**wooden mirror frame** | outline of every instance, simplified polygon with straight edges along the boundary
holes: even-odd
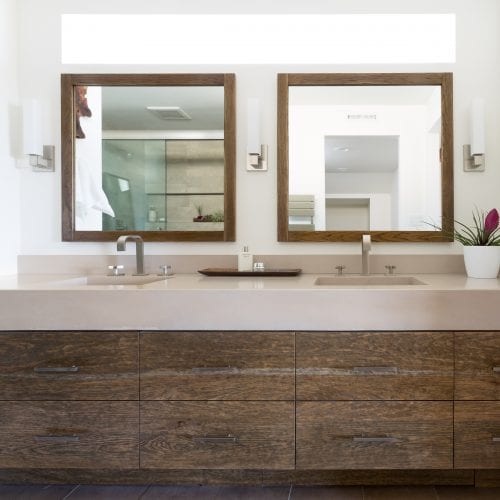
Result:
[[[114,241],[121,235],[134,233],[141,236],[144,241],[235,241],[235,211],[236,117],[235,75],[231,74],[61,74],[61,112],[62,226],[62,241]],[[75,140],[74,98],[75,86],[224,86],[224,231],[138,231],[134,230],[120,231],[80,231],[75,228]]]
[[[454,205],[453,196],[453,73],[327,73],[323,74],[278,74],[278,171],[277,175],[278,197],[278,242],[360,242],[363,234],[371,234],[372,241],[385,242],[448,242],[452,240]],[[442,231],[292,231],[288,230],[289,171],[288,167],[289,153],[288,142],[289,138],[288,127],[289,86],[335,86],[375,86],[392,85],[405,86],[426,85],[441,86],[441,117],[442,123],[441,146],[441,181]]]

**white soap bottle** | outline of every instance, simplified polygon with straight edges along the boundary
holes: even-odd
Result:
[[[253,256],[248,250],[248,246],[244,246],[242,251],[238,256],[238,271],[252,271],[253,261]]]

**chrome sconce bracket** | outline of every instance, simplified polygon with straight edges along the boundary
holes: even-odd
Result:
[[[481,154],[471,155],[471,145],[467,144],[463,146],[463,167],[464,171],[469,172],[481,172],[485,171],[485,155]]]
[[[268,161],[267,163],[268,155],[268,145],[262,143],[260,147],[261,149],[260,153],[247,153],[247,171],[268,171]]]
[[[51,145],[43,145],[43,155],[29,154],[29,162],[32,167],[32,171],[43,172],[51,172],[55,171],[55,146]]]

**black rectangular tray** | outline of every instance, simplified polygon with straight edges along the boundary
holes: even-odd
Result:
[[[275,277],[283,276],[295,276],[299,275],[302,271],[302,269],[268,269],[252,271],[239,271],[235,268],[208,268],[197,271],[200,273],[207,276],[277,276]]]

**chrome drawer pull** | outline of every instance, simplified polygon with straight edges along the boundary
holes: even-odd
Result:
[[[228,366],[224,366],[222,367],[195,367],[191,368],[192,373],[193,372],[199,373],[212,372],[237,372],[239,368]]]
[[[500,437],[493,437],[492,440],[492,442],[496,443],[500,443]]]
[[[35,436],[35,441],[40,442],[44,442],[65,443],[78,442],[80,438],[78,437],[80,436],[72,435],[38,435],[40,436]]]
[[[399,439],[394,437],[353,437],[353,442],[358,443],[395,443],[399,441]]]
[[[79,367],[77,366],[73,366],[69,367],[35,367],[34,370],[35,373],[74,373],[79,371]]]
[[[492,368],[493,372],[498,373],[500,373],[500,366],[495,366]]]
[[[199,443],[205,444],[209,443],[218,444],[234,444],[238,443],[238,437],[229,434],[224,436],[203,436],[193,437],[193,441]]]
[[[389,366],[388,367],[382,366],[369,366],[367,367],[353,367],[352,371],[356,374],[372,374],[377,375],[390,374],[394,374],[398,372],[398,368]]]

